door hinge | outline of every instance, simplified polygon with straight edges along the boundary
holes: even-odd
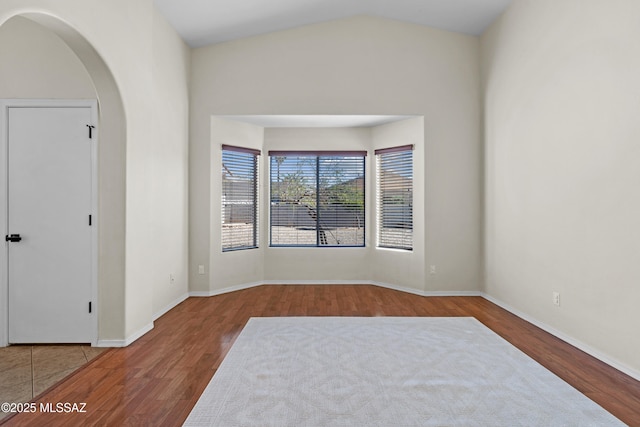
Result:
[[[90,300],[89,305],[89,313],[92,313],[92,303]]]
[[[89,218],[89,226],[92,226],[92,216],[90,213]]]
[[[86,126],[89,128],[89,139],[92,139],[92,131],[95,127],[95,126],[87,124]]]

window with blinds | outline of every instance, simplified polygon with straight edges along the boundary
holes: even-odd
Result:
[[[377,197],[378,221],[377,246],[383,248],[391,248],[409,250],[413,250],[413,144],[395,147],[375,150],[377,169]]]
[[[365,245],[365,161],[366,151],[346,152],[304,152],[270,151],[270,246],[360,247]]]
[[[223,252],[227,251],[258,248],[258,157],[261,151],[246,148],[222,145],[222,248]]]

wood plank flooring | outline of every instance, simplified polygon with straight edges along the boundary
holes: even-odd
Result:
[[[37,399],[34,403],[86,403],[86,413],[22,413],[5,420],[6,426],[86,426],[93,425],[116,426],[128,425],[177,426],[182,424],[245,324],[250,317],[303,316],[470,316],[474,317],[629,425],[640,426],[640,383],[480,297],[423,297],[373,286],[327,286],[273,286],[263,286],[208,298],[189,298],[155,322],[155,328],[127,348],[110,350]]]

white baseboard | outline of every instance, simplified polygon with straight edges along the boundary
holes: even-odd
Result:
[[[514,308],[503,302],[483,292],[482,297],[526,321],[534,325],[586,353],[608,365],[639,381],[640,381],[640,372],[616,360],[580,341],[534,318],[519,310]]]
[[[353,286],[368,285],[378,286],[423,296],[425,295],[424,291],[412,288],[399,286],[386,283],[378,282],[367,280],[266,280],[261,282],[236,286],[241,289],[244,289],[256,286],[265,285],[306,285],[351,285]],[[231,291],[236,290],[235,287],[230,288],[226,288],[226,290]]]
[[[405,287],[387,283],[381,282],[376,282],[371,282],[372,285],[390,289],[413,294],[421,296],[429,297],[464,296],[482,296],[482,292],[478,291],[432,291],[420,290],[413,288]]]
[[[207,291],[190,291],[189,294],[190,297],[209,297],[223,294],[236,291],[241,290],[247,289],[259,286],[264,284],[264,282],[251,282],[253,283],[242,284],[215,290]]]
[[[267,281],[260,282],[265,285],[370,285],[373,284],[369,281],[357,280],[358,281],[350,280],[267,280]]]
[[[372,285],[389,289],[403,292],[421,296],[425,296],[425,291],[413,288],[405,287],[387,283],[373,281],[369,283]]]
[[[98,340],[96,346],[97,347],[108,347],[106,348],[113,347],[125,347],[125,340]]]
[[[483,296],[482,292],[478,291],[425,291],[423,296],[432,297],[481,297]]]
[[[144,335],[148,332],[153,329],[154,326],[153,321],[140,329],[123,340],[98,340],[96,347],[126,347]]]
[[[153,317],[153,321],[157,320],[159,318],[178,305],[188,298],[190,295],[189,293],[185,293],[159,311],[155,313]]]
[[[372,285],[422,296],[483,296],[482,292],[478,291],[428,291],[381,282],[366,280],[265,280],[265,281],[242,284],[210,291],[193,291],[189,292],[189,297],[208,297],[251,288],[264,285]]]
[[[153,329],[154,325],[153,322],[151,322],[136,332],[125,339],[121,340],[98,340],[95,347],[126,347]],[[185,293],[153,315],[153,321],[155,321],[163,315],[188,298],[190,294]]]

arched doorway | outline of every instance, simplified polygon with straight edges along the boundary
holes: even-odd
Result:
[[[125,216],[125,150],[126,146],[125,125],[125,115],[120,91],[114,77],[106,63],[87,39],[63,20],[50,14],[28,12],[30,13],[16,13],[10,18],[21,17],[37,24],[61,39],[75,54],[86,70],[94,87],[99,110],[98,125],[100,140],[96,153],[98,170],[97,177],[97,214],[94,220],[97,228],[97,255],[94,267],[97,284],[96,297],[93,306],[95,332],[91,343],[96,346],[101,336],[123,335],[124,327],[124,248]],[[8,286],[6,274],[0,276],[0,310],[6,314],[9,302],[6,297]],[[0,315],[0,345],[8,345],[8,318]],[[0,227],[6,227],[7,196],[0,191]],[[5,244],[0,251],[0,270],[7,271],[7,249]],[[4,167],[0,165],[0,174],[7,176]],[[24,97],[38,97],[38,94],[31,93]]]

